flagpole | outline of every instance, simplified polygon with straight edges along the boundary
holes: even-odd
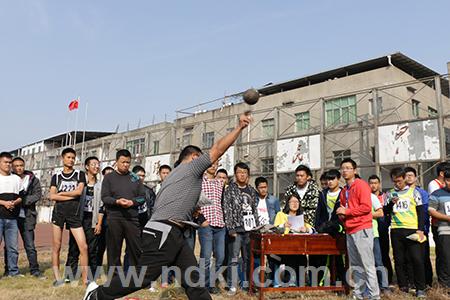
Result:
[[[85,114],[84,119],[84,126],[82,138],[81,162],[85,161],[84,160],[84,152],[85,138],[87,122],[88,110],[88,102],[86,102]]]
[[[77,134],[78,118],[78,108],[76,109],[75,124],[74,140],[73,147],[75,148],[76,143],[77,139]],[[79,103],[80,96],[79,98],[79,95],[77,99],[78,103]]]
[[[69,132],[68,134],[69,126],[69,119],[70,115],[69,112],[66,112],[66,126],[65,137],[65,141],[64,145],[61,145],[65,147],[68,145],[68,140]]]

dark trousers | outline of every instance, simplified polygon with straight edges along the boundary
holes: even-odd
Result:
[[[425,290],[425,266],[423,258],[423,252],[422,245],[418,242],[412,241],[406,238],[407,236],[416,232],[414,229],[391,229],[391,239],[394,256],[395,268],[398,284],[400,288],[409,288],[406,263],[408,258],[413,267],[414,273],[414,283],[417,290]]]
[[[438,236],[439,240],[439,244],[441,248],[439,252],[439,253],[441,257],[439,259],[441,264],[441,277],[438,279],[440,284],[447,288],[450,288],[450,235],[440,235]]]
[[[35,236],[34,229],[27,229],[25,225],[25,218],[20,218],[20,216],[17,220],[18,229],[20,233],[21,238],[23,242],[29,264],[30,272],[31,275],[39,275],[40,273],[39,266],[37,258],[37,252],[35,246]],[[5,255],[5,273],[7,273],[8,267],[6,249],[5,245],[4,257]]]
[[[102,229],[101,233],[97,236],[97,254],[96,263],[98,267],[102,267],[103,264],[104,254],[106,250],[106,237],[108,228],[106,224],[105,215],[102,224]]]
[[[388,279],[388,283],[391,284],[393,283],[393,269],[390,256],[390,244],[389,229],[389,225],[384,219],[380,221],[378,221],[379,239],[382,261],[383,265],[387,270]]]
[[[181,284],[185,291],[189,299],[196,300],[211,299],[207,289],[203,287],[194,287],[188,285],[186,279],[189,279],[194,285],[199,282],[200,274],[196,271],[190,271],[191,267],[197,266],[197,262],[193,252],[183,237],[183,231],[177,227],[159,222],[153,222],[144,231],[142,239],[142,247],[143,251],[140,257],[136,270],[138,275],[145,267],[145,278],[141,283],[137,283],[133,280],[124,287],[118,274],[114,274],[109,287],[101,286],[95,291],[98,300],[108,300],[120,298],[139,290],[147,287],[161,275],[164,267],[176,266],[180,269]]]
[[[307,259],[306,255],[282,255],[281,258],[283,264],[291,269],[290,272],[285,272],[285,274],[281,274],[281,284],[289,283],[290,284],[294,284],[297,286],[305,286],[306,280],[306,273],[300,273],[300,267],[304,268],[301,270],[306,270],[307,263]],[[293,269],[295,273],[291,274]],[[295,278],[294,278],[290,275],[295,275]]]
[[[125,238],[126,243],[126,247],[128,250],[128,254],[130,266],[136,266],[141,252],[140,238],[141,232],[137,218],[126,219],[120,218],[111,218],[109,215],[108,220],[108,228],[106,240],[107,246],[107,255],[108,267],[117,266],[121,266],[122,243]]]
[[[85,213],[82,223],[83,230],[85,234],[86,241],[88,248],[88,263],[90,271],[89,278],[91,280],[97,277],[96,275],[97,263],[97,237],[94,233],[94,228],[92,228],[92,214]],[[80,253],[78,246],[74,237],[70,231],[69,240],[69,246],[65,272],[66,276],[71,276],[75,279],[78,271],[78,264]],[[70,266],[70,269],[66,268]]]
[[[327,267],[327,256],[321,255],[309,255],[308,258],[308,263],[309,267],[313,267],[317,269]],[[321,282],[325,275],[325,271],[321,270],[319,272],[315,272],[309,271],[308,273],[309,285],[312,286],[319,286]]]
[[[428,235],[427,233],[426,238],[427,236],[427,241],[423,243],[423,252],[425,267],[425,281],[427,286],[430,287],[432,286],[433,280],[433,271],[430,256],[430,247]]]

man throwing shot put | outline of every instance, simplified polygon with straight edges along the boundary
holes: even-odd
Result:
[[[163,183],[155,201],[154,212],[143,231],[142,240],[142,251],[136,272],[138,275],[145,270],[145,278],[142,282],[137,283],[133,280],[124,287],[119,276],[115,273],[109,286],[99,286],[93,282],[87,288],[84,300],[107,300],[120,298],[139,290],[147,287],[161,275],[163,267],[177,266],[181,272],[181,283],[189,299],[196,300],[211,299],[207,288],[189,286],[187,282],[195,283],[199,282],[200,274],[196,271],[191,271],[192,267],[198,266],[192,249],[188,245],[183,237],[183,232],[187,226],[185,222],[189,221],[200,197],[203,175],[210,165],[219,159],[236,140],[242,132],[251,122],[251,116],[243,113],[240,117],[238,126],[232,131],[215,143],[208,153],[203,153],[198,147],[190,145],[184,148],[181,152],[178,160],[175,165],[179,164],[166,179]]]

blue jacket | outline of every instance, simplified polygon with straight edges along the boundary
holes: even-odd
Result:
[[[422,204],[425,212],[424,215],[424,222],[425,224],[424,233],[427,234],[429,233],[430,225],[430,217],[428,211],[429,201],[429,197],[428,192],[423,189],[419,187],[416,187],[416,190],[419,191],[420,194],[422,199]]]
[[[272,226],[274,223],[275,217],[277,213],[281,210],[280,206],[280,202],[278,198],[277,198],[272,195],[268,195],[265,199],[269,217],[269,222]],[[259,197],[257,197],[257,205],[256,203],[257,207],[259,203]]]

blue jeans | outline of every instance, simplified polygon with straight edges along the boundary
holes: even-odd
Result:
[[[387,289],[389,288],[388,281],[388,277],[387,270],[383,265],[381,250],[379,240],[379,238],[374,238],[374,254],[375,266],[377,269],[377,276],[380,289]]]
[[[8,275],[14,276],[19,274],[18,261],[18,225],[16,219],[0,219],[0,244],[4,238],[4,240],[7,252]]]
[[[245,286],[245,283],[248,283],[249,269],[250,265],[249,261],[250,255],[250,243],[249,232],[242,233],[237,233],[237,237],[229,237],[228,251],[229,255],[229,259],[227,275],[228,287],[238,287],[238,273],[239,259],[240,253],[242,258],[242,266],[243,280],[242,285]]]
[[[205,281],[207,287],[214,287],[216,282],[210,282],[210,276],[211,256],[214,252],[215,262],[215,271],[218,271],[222,265],[224,259],[225,253],[225,237],[226,229],[222,227],[206,226],[208,227],[200,227],[198,230],[198,234],[201,247],[200,258],[204,259],[205,263]]]

